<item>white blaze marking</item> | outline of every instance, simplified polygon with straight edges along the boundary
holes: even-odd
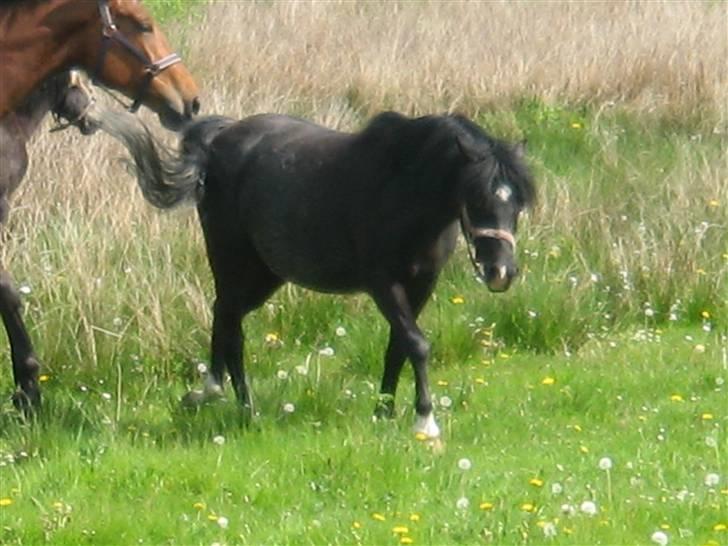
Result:
[[[421,433],[425,435],[430,439],[439,438],[440,434],[440,430],[434,419],[434,415],[431,411],[427,416],[423,416],[417,415],[413,429],[415,433]]]
[[[511,188],[505,185],[500,185],[494,194],[500,199],[505,202],[509,200],[512,194]]]

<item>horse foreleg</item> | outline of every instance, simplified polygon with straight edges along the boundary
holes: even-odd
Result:
[[[16,391],[13,396],[13,402],[16,408],[26,413],[40,405],[41,397],[38,381],[40,365],[34,352],[31,341],[21,315],[21,299],[8,273],[0,266],[0,312],[8,337],[11,350],[11,358]]]
[[[392,336],[409,358],[413,366],[415,378],[415,407],[416,413],[415,432],[424,434],[429,438],[437,438],[441,434],[434,418],[432,401],[430,396],[427,369],[430,347],[428,342],[416,323],[416,314],[413,310],[405,287],[400,283],[391,283],[373,291],[372,295],[380,310],[390,324]],[[391,388],[396,386],[398,376],[402,366],[396,366],[397,361],[385,362],[385,375],[383,381],[383,387]],[[393,392],[389,397],[393,406]],[[418,301],[418,307],[421,308],[422,303]],[[391,367],[387,370],[387,364]]]

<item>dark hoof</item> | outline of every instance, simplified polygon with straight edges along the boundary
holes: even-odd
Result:
[[[12,397],[12,401],[15,408],[24,415],[28,417],[31,416],[40,409],[41,403],[41,397],[40,390],[36,387],[26,390],[17,390]]]
[[[390,397],[385,398],[383,396],[377,403],[374,410],[374,419],[377,420],[391,419],[395,417],[394,403],[394,399]]]

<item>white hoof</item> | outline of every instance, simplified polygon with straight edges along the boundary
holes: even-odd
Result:
[[[434,418],[434,414],[432,412],[425,416],[417,415],[413,430],[416,435],[422,435],[427,439],[435,439],[440,437],[440,430]]]

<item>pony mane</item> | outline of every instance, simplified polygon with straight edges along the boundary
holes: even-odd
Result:
[[[523,208],[532,206],[537,198],[533,179],[523,156],[522,145],[514,145],[491,136],[480,126],[461,114],[430,115],[416,118],[410,118],[395,112],[384,112],[372,118],[368,125],[359,133],[359,138],[371,140],[377,146],[389,150],[400,151],[392,156],[409,158],[406,163],[398,163],[399,167],[409,170],[417,169],[428,164],[428,159],[434,154],[449,154],[454,160],[460,153],[457,143],[458,138],[470,143],[477,149],[483,151],[483,161],[487,163],[486,167],[492,174],[493,186],[490,190],[495,191],[497,182],[504,178],[510,182],[517,200]]]

